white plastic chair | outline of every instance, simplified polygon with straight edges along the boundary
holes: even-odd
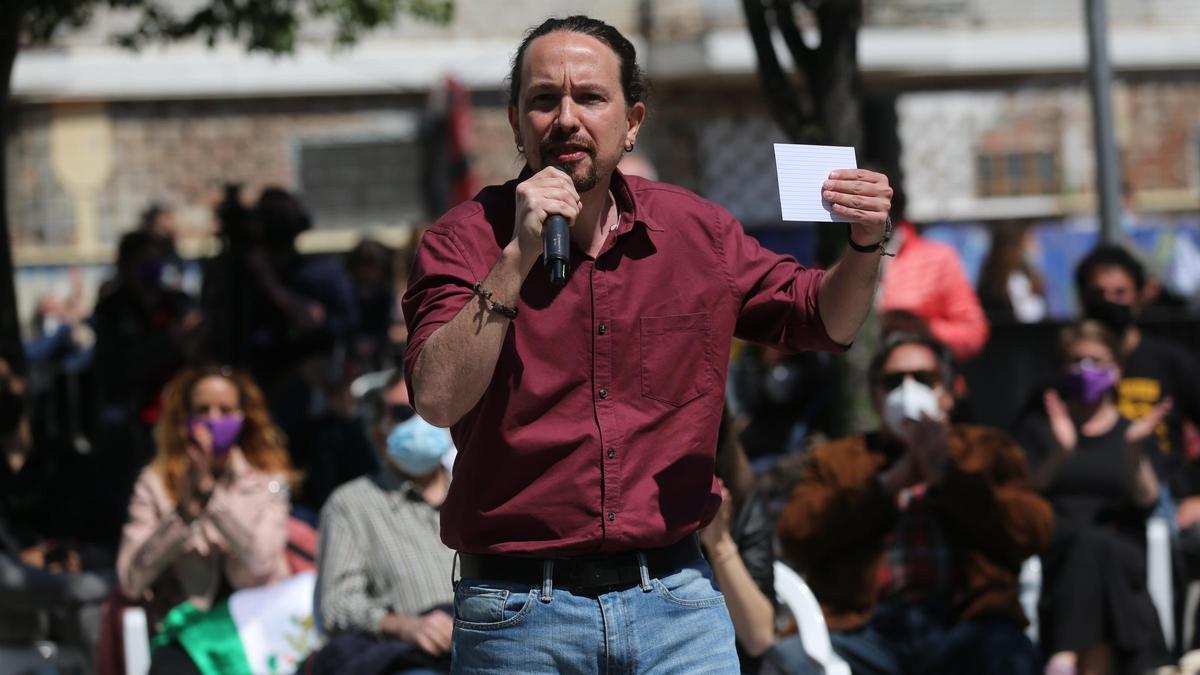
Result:
[[[1170,527],[1165,517],[1157,516],[1148,519],[1146,525],[1147,549],[1147,588],[1158,615],[1163,634],[1168,650],[1173,650],[1176,643],[1174,616],[1174,602]]]
[[[774,564],[775,592],[780,602],[789,608],[798,625],[799,635],[807,655],[821,666],[826,675],[851,675],[851,671],[847,663],[834,652],[821,608],[817,600],[805,582],[797,573],[784,563],[777,560]]]
[[[146,614],[144,609],[140,607],[127,607],[122,613],[123,646],[125,666],[125,675],[146,675],[150,667],[150,652],[148,627]]]
[[[1026,634],[1033,643],[1037,644],[1039,639],[1039,626],[1038,603],[1040,596],[1042,569],[1040,558],[1036,556],[1032,556],[1023,563],[1018,581],[1019,595],[1019,602],[1029,623],[1026,629]]]

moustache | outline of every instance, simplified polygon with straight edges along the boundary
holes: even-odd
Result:
[[[555,139],[551,138],[543,142],[539,146],[539,150],[543,156],[550,156],[558,153],[566,149],[582,151],[591,157],[595,155],[595,145],[586,139]]]

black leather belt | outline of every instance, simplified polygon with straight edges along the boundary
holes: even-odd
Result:
[[[572,588],[588,588],[629,586],[640,583],[641,579],[636,552],[599,556],[585,556],[553,559],[553,582],[555,587]],[[486,555],[462,553],[460,557],[461,578],[511,582],[540,586],[543,581],[545,559],[504,555]],[[702,556],[696,535],[691,535],[675,544],[661,548],[641,551],[645,557],[650,578],[667,576]]]

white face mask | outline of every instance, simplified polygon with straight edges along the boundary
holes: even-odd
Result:
[[[913,377],[907,377],[900,386],[888,393],[885,398],[883,408],[883,420],[886,427],[892,432],[899,435],[902,430],[902,423],[905,419],[919,421],[923,415],[935,419],[941,419],[943,413],[938,404],[937,394],[933,388],[918,382]]]

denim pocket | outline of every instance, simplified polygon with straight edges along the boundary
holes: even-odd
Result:
[[[643,396],[680,407],[713,389],[714,380],[710,339],[709,315],[705,312],[670,316],[644,317],[640,319],[641,380]]]
[[[700,562],[697,566],[685,566],[678,573],[652,580],[652,585],[656,588],[659,595],[671,603],[685,607],[700,608],[725,604],[725,598],[712,582],[711,576],[698,566],[707,564]]]
[[[519,624],[529,614],[536,602],[536,589],[522,590],[479,581],[464,580],[460,581],[455,591],[454,604],[455,627],[476,630],[495,630]]]

